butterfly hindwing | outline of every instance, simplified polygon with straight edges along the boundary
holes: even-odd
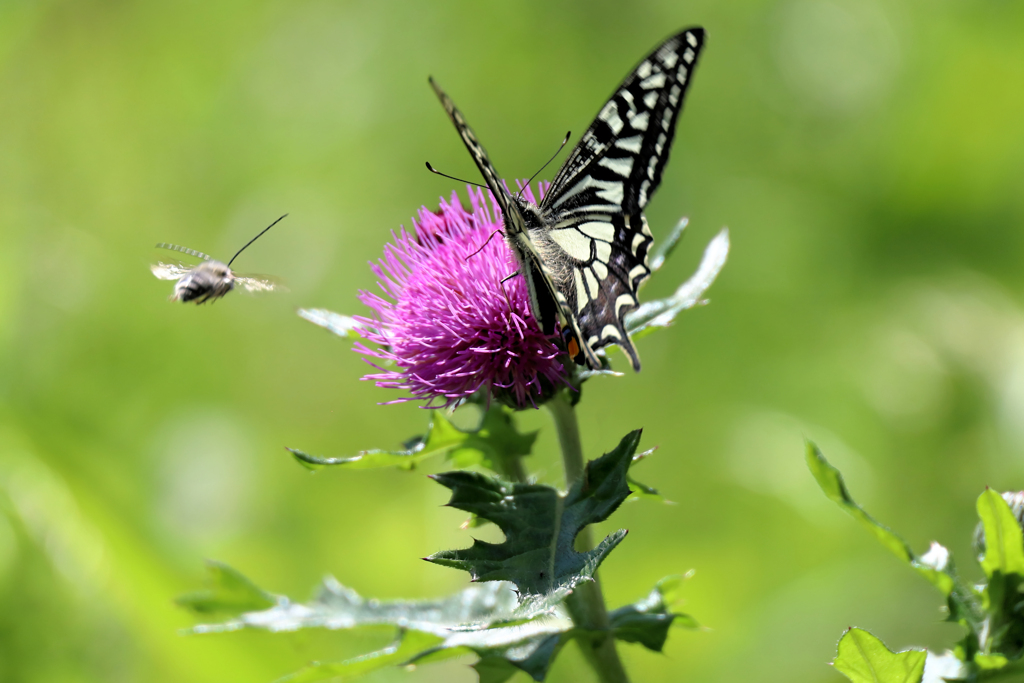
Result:
[[[564,317],[571,320],[582,351],[589,357],[595,350],[611,344],[618,344],[629,357],[635,369],[639,369],[638,354],[625,329],[623,316],[638,306],[637,290],[650,273],[647,263],[648,252],[653,240],[644,215],[637,213],[632,215],[589,215],[582,221],[575,220],[561,223],[544,232],[533,232],[545,262],[566,303]]]

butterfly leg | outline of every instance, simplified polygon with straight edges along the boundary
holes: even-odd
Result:
[[[514,277],[520,274],[520,270],[518,270],[507,276],[500,281],[501,284],[503,284]]]

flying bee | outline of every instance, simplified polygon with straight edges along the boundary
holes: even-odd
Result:
[[[151,270],[156,277],[163,280],[177,280],[170,301],[176,301],[202,303],[222,297],[238,285],[250,292],[262,292],[284,289],[281,285],[267,278],[249,275],[240,275],[231,270],[230,265],[244,250],[284,218],[287,213],[276,220],[247,243],[225,264],[201,252],[176,245],[164,243],[157,244],[156,247],[184,253],[202,260],[198,265],[188,266],[178,263],[167,263],[161,262],[151,265]]]

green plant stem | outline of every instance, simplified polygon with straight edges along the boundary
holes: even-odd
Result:
[[[497,462],[502,474],[511,481],[516,482],[527,482],[527,475],[520,455],[498,459]]]
[[[628,677],[618,655],[598,576],[595,572],[593,581],[580,583],[566,600],[566,606],[575,625],[579,628],[592,634],[592,638],[583,638],[578,641],[585,657],[602,683],[628,683]],[[553,417],[561,449],[567,488],[572,486],[584,473],[584,460],[578,424],[575,411],[565,390],[559,392],[545,404]],[[576,540],[576,547],[580,552],[594,548],[589,527],[582,529]]]

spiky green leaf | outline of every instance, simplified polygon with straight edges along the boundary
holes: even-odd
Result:
[[[259,588],[246,577],[226,564],[214,561],[207,561],[207,588],[181,596],[175,601],[180,605],[200,614],[239,614],[245,612],[262,610],[272,607],[275,603],[275,597]]]
[[[946,595],[950,594],[953,589],[956,578],[948,552],[940,553],[946,550],[934,543],[930,552],[924,556],[918,558],[903,539],[869,515],[850,495],[840,472],[827,461],[814,443],[807,442],[807,463],[818,483],[827,496],[863,525],[880,543],[901,560],[908,563]]]
[[[693,629],[700,627],[694,618],[686,614],[671,611],[672,605],[679,601],[680,586],[688,576],[675,575],[663,578],[646,597],[634,603],[612,611],[609,616],[612,629],[616,639],[638,643],[651,650],[661,652],[671,627],[676,626]]]
[[[274,683],[313,683],[330,679],[338,683],[355,679],[371,672],[392,666],[404,664],[419,653],[436,645],[441,639],[435,635],[414,631],[402,631],[395,642],[383,649],[338,662],[313,662],[293,673],[278,679]]]
[[[487,656],[479,659],[473,666],[477,673],[479,683],[504,683],[514,676],[519,669],[506,659],[496,656]]]
[[[314,471],[329,466],[342,466],[355,469],[390,467],[410,469],[426,458],[444,454],[458,467],[479,465],[498,471],[511,459],[529,455],[537,436],[537,432],[521,433],[516,429],[511,411],[495,403],[484,415],[479,428],[472,430],[460,430],[439,411],[433,411],[426,435],[410,439],[401,450],[368,450],[346,457],[325,457],[313,456],[296,449],[288,449],[300,464]]]
[[[923,650],[910,650],[893,654],[878,638],[868,632],[857,628],[849,628],[839,642],[837,656],[833,663],[836,669],[854,683],[918,683],[922,680],[927,653]]]
[[[807,464],[824,493],[864,526],[885,547],[900,559],[909,563],[914,557],[912,550],[901,538],[889,529],[875,520],[858,504],[851,497],[840,472],[828,462],[815,444],[807,441]]]
[[[808,466],[824,493],[865,527],[882,545],[899,558],[907,563],[936,587],[946,596],[950,621],[961,622],[975,633],[984,618],[978,593],[960,579],[949,551],[937,543],[933,543],[928,552],[920,556],[915,555],[906,542],[896,534],[872,518],[849,494],[840,472],[827,461],[814,443],[807,441],[806,459]]]
[[[524,605],[509,582],[491,582],[471,587],[440,600],[374,600],[365,598],[331,578],[326,578],[313,599],[303,604],[258,589],[240,573],[218,563],[211,570],[210,597],[182,599],[181,604],[200,613],[227,612],[234,617],[224,622],[195,626],[190,632],[198,634],[232,631],[248,628],[282,633],[306,628],[347,629],[393,625],[400,631],[395,642],[384,649],[340,662],[315,662],[286,677],[278,683],[308,683],[332,678],[347,680],[383,667],[411,662],[425,663],[472,653],[482,657],[480,666],[493,681],[500,681],[501,671],[522,670],[541,681],[557,651],[573,634],[573,624],[560,607],[533,602],[538,609],[532,612]],[[248,595],[262,597],[261,610],[245,611],[250,602],[235,598],[239,584],[249,589]]]
[[[728,229],[723,228],[706,248],[701,262],[696,273],[679,287],[672,295],[666,298],[645,302],[637,309],[626,315],[624,321],[627,331],[634,339],[642,337],[655,329],[670,326],[681,312],[704,302],[702,298],[706,290],[711,286],[727,260],[729,249]]]
[[[1024,537],[1021,527],[1009,506],[999,493],[991,489],[986,489],[977,500],[977,511],[983,525],[985,537],[985,552],[980,565],[990,579],[996,571],[1005,576],[1015,574],[1024,579]]]
[[[555,657],[565,643],[575,635],[572,622],[559,609],[551,613],[523,623],[452,634],[441,644],[422,653],[411,661],[419,663],[435,661],[439,659],[470,652],[477,654],[482,659],[478,663],[492,680],[508,680],[500,677],[508,673],[509,667],[526,672],[535,680],[542,681]]]
[[[682,217],[673,228],[667,237],[658,241],[653,250],[649,262],[649,266],[652,272],[657,272],[661,268],[677,246],[683,235],[689,221],[687,217]]]
[[[196,633],[231,631],[243,628],[257,628],[274,632],[298,630],[304,628],[350,629],[365,626],[390,625],[446,637],[451,631],[469,628],[481,629],[513,619],[530,618],[538,613],[527,614],[517,608],[520,601],[509,583],[499,582],[472,586],[452,596],[437,600],[379,600],[362,598],[356,591],[341,584],[331,577],[326,577],[312,600],[306,603],[296,603],[283,596],[271,596],[273,606],[266,609],[236,611],[234,619],[216,624],[198,625],[191,630]],[[187,608],[197,609],[193,602],[182,602]]]
[[[632,491],[638,499],[647,499],[654,500],[668,504],[672,504],[658,490],[653,487],[644,484],[636,480],[633,475],[633,469],[637,464],[651,455],[657,450],[657,446],[641,453],[634,454],[627,477],[627,481]]]
[[[506,580],[515,584],[525,604],[538,601],[552,605],[564,598],[580,581],[589,580],[605,557],[626,536],[624,529],[611,534],[594,549],[580,553],[573,548],[576,535],[586,526],[606,519],[630,493],[625,475],[641,437],[639,429],[625,436],[616,448],[586,466],[583,475],[564,496],[553,487],[537,484],[511,483],[476,473],[463,471],[434,475],[435,480],[453,491],[449,505],[493,522],[504,532],[505,541],[497,544],[476,540],[470,548],[439,552],[426,559],[436,563],[468,571],[474,581]]]

